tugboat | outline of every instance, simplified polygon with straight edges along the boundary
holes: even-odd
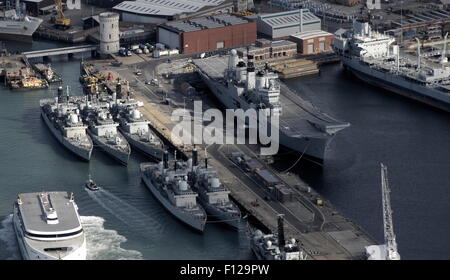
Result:
[[[85,186],[87,188],[92,191],[96,191],[100,189],[99,188],[96,183],[92,180],[91,176],[89,174],[89,179],[86,181]]]

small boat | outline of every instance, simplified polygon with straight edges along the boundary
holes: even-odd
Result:
[[[92,191],[96,191],[100,189],[99,188],[96,183],[92,180],[90,175],[89,174],[89,179],[86,181],[85,186],[87,188]]]

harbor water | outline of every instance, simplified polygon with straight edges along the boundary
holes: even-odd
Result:
[[[346,216],[352,219],[381,243],[383,238],[380,171],[379,162],[388,165],[395,232],[401,256],[405,259],[450,259],[450,115],[369,86],[351,77],[337,64],[324,67],[320,75],[289,80],[288,84],[329,114],[353,125],[336,136],[328,150],[326,163],[321,169],[302,161],[297,168],[301,176],[328,199]],[[139,163],[147,159],[133,151],[127,168],[119,164],[96,148],[89,163],[82,162],[72,155],[53,138],[40,117],[38,103],[39,99],[53,96],[57,88],[53,85],[53,89],[28,92],[12,92],[0,86],[0,187],[0,259],[14,259],[20,257],[11,223],[12,204],[18,193],[48,190],[65,190],[74,192],[87,236],[89,259],[253,259],[244,233],[234,232],[216,223],[207,224],[205,233],[201,235],[184,226],[167,213],[140,181]],[[81,86],[78,81],[80,57],[69,61],[65,58],[52,61],[52,66],[70,88],[71,94],[82,95]],[[49,42],[34,42],[33,45],[6,43],[9,51],[22,51],[52,48],[60,45]],[[90,173],[103,190],[93,193],[86,191],[83,185]]]
[[[141,182],[139,171],[139,163],[148,159],[133,151],[127,168],[119,164],[99,149],[94,149],[90,163],[81,161],[67,150],[54,138],[40,117],[39,99],[55,96],[57,87],[55,84],[52,89],[23,92],[13,92],[0,85],[0,129],[1,133],[0,148],[0,259],[16,259],[20,257],[12,226],[12,207],[18,193],[56,190],[74,192],[75,197],[86,233],[88,252],[88,259],[253,259],[245,233],[238,233],[218,223],[207,224],[204,234],[198,234],[182,224],[170,215],[151,194]],[[61,74],[64,85],[70,86],[70,93],[74,95],[83,95],[81,85],[78,81],[80,73],[80,57],[70,60],[63,58],[50,62],[56,73]],[[9,51],[22,51],[52,48],[61,46],[53,43],[43,42],[34,42],[32,46],[25,44],[7,44]],[[87,191],[83,185],[90,173],[102,190],[94,193]]]
[[[403,259],[450,259],[450,114],[445,113],[386,91],[371,86],[355,78],[348,72],[344,71],[340,64],[322,67],[320,75],[299,78],[288,81],[288,85],[296,89],[303,96],[331,115],[351,123],[350,127],[340,132],[334,139],[329,148],[325,165],[321,169],[303,162],[296,168],[301,177],[333,203],[345,216],[355,221],[380,243],[384,242],[382,211],[380,162],[387,164],[393,212],[394,229],[397,239],[399,253]]]

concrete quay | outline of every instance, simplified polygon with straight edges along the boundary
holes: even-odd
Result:
[[[275,232],[277,227],[277,214],[285,214],[285,220],[286,236],[297,238],[310,259],[322,260],[337,259],[365,259],[365,246],[372,245],[377,243],[355,224],[347,219],[334,208],[329,201],[324,199],[297,176],[277,172],[268,165],[264,164],[265,168],[271,171],[293,189],[295,193],[295,201],[281,202],[274,200],[266,200],[267,193],[250,173],[243,171],[231,161],[229,156],[231,152],[236,151],[242,152],[253,158],[258,158],[254,145],[221,145],[215,144],[210,146],[196,145],[199,151],[207,149],[210,164],[216,168],[224,184],[230,189],[232,198],[253,218],[270,230]],[[193,100],[203,100],[203,110],[218,106],[205,93],[187,97],[178,91],[177,86],[181,81],[174,81],[172,77],[165,79],[167,72],[174,76],[179,74],[181,80],[193,82],[195,76],[184,66],[190,62],[188,58],[166,64],[163,59],[159,60],[135,59],[129,63],[123,58],[119,67],[112,67],[110,61],[93,62],[98,71],[113,71],[123,80],[129,81],[131,96],[145,104],[140,109],[142,113],[150,122],[152,127],[166,142],[174,147],[185,156],[189,156],[193,146],[189,145],[177,145],[177,139],[172,138],[171,131],[176,124],[169,118],[175,109],[184,108],[193,112]],[[148,82],[155,78],[159,79],[159,86],[152,86]],[[319,207],[315,202],[319,198],[325,202]],[[169,97],[171,101],[167,106],[163,101],[165,97]],[[144,75],[135,75],[136,69],[140,69]],[[200,151],[199,156],[203,157],[204,153]]]

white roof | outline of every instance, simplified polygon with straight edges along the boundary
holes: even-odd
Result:
[[[135,1],[125,1],[115,6],[114,9],[117,10],[139,14],[144,15],[154,15],[171,16],[183,13],[190,13],[195,12],[201,9],[206,6],[216,6],[223,3],[226,0],[192,0],[188,1],[182,0],[139,0]]]
[[[303,40],[315,38],[317,37],[333,35],[333,34],[321,30],[317,31],[307,31],[299,33],[290,36]]]
[[[260,20],[266,23],[272,27],[272,28],[276,28],[295,25],[299,25],[300,21],[300,9],[297,10],[287,11],[276,13],[266,14],[258,16],[258,20]],[[316,22],[320,22],[320,19],[307,9],[303,9],[303,24],[313,23]]]

